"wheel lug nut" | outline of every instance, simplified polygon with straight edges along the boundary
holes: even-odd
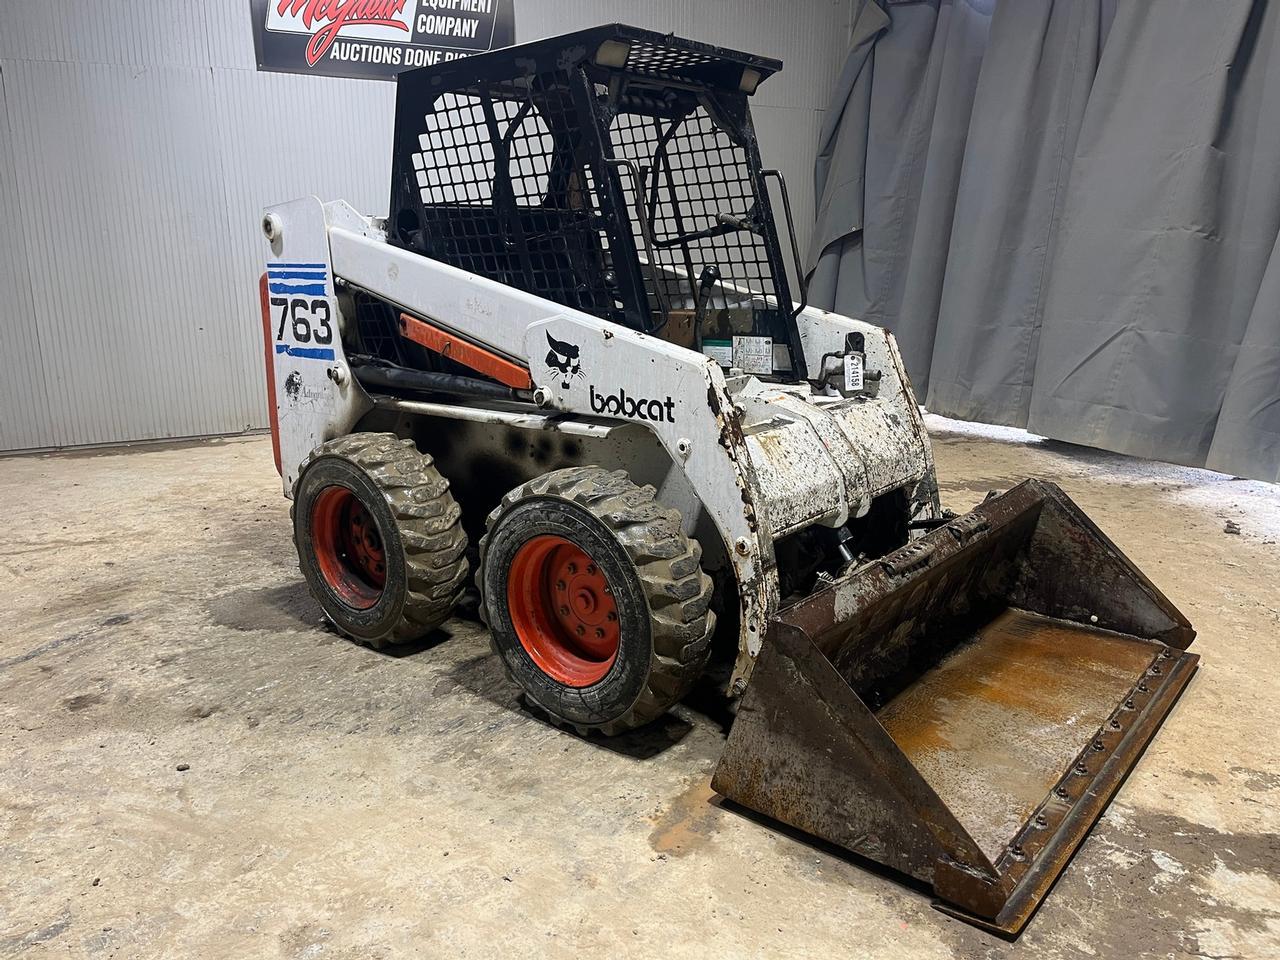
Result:
[[[607,619],[611,622],[617,622],[617,613],[610,611],[607,615]]]
[[[560,605],[559,611],[562,616],[566,616],[570,613],[568,605]]]
[[[587,573],[593,575],[597,573],[597,569],[594,564],[590,564],[587,568]]]
[[[558,580],[556,584],[557,590],[562,591],[567,590],[567,583],[563,580]]]
[[[601,628],[595,628],[595,635],[597,639],[604,639],[605,635],[605,631]]]
[[[576,633],[581,636],[585,635],[585,627],[579,625],[576,629]]]
[[[567,569],[570,574],[576,574],[578,570],[577,566],[575,562],[571,562],[567,564]]]

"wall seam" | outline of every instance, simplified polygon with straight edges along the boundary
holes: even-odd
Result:
[[[35,290],[29,244],[20,244],[22,255],[21,265],[27,288],[27,299],[32,308],[32,316],[26,318],[30,321],[36,349],[36,369],[42,394],[38,399],[46,413],[46,427],[55,436],[51,438],[63,442],[65,437],[58,436],[60,430],[49,415],[50,408],[50,398],[45,366],[44,345],[39,323],[34,315],[35,307]],[[0,107],[3,115],[6,150],[15,179],[15,197],[23,222],[30,222],[30,214],[24,204],[24,192],[17,188],[18,169],[12,118],[10,108],[8,88],[5,78],[5,63],[15,62],[11,60],[0,60]]]

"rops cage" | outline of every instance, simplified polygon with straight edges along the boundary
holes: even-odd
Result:
[[[791,380],[807,377],[793,317],[802,306],[792,300],[768,186],[776,178],[794,251],[796,247],[785,182],[777,171],[763,169],[747,102],[760,83],[782,66],[777,61],[616,24],[404,73],[399,80],[389,223],[391,242],[437,260],[693,349],[743,336],[770,338],[773,370]]]

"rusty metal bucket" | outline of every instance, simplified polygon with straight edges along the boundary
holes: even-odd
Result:
[[[1031,479],[853,575],[785,609],[774,619],[711,786],[725,798],[932,885],[942,909],[1004,935],[1017,935],[1143,751],[1195,670],[1198,656],[1185,653],[1195,633],[1182,615],[1056,485]]]

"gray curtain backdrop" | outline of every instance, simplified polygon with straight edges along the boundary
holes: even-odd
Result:
[[[1280,481],[1280,0],[864,0],[856,17],[854,43],[822,134],[816,173],[818,216],[810,253],[811,301],[885,326],[897,335],[918,393],[932,412],[1021,428],[1052,438],[1271,481]]]

